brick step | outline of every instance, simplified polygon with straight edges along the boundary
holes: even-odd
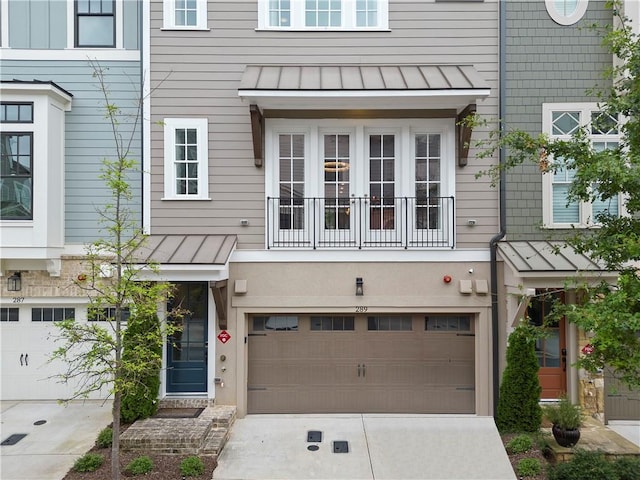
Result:
[[[205,439],[204,443],[201,450],[201,454],[206,455],[212,455],[216,457],[220,454],[226,443],[228,439],[231,431],[227,428],[212,428],[209,433]]]
[[[215,405],[206,407],[197,418],[149,418],[137,421],[126,430],[120,437],[121,446],[122,450],[144,450],[152,452],[171,454],[185,454],[194,455],[201,454],[218,456],[228,439],[230,429],[235,419],[237,409],[233,406],[227,406]],[[163,407],[166,408],[203,408],[190,405],[186,407]]]

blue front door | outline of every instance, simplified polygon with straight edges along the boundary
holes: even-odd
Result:
[[[176,308],[185,313],[174,322],[182,328],[167,339],[167,393],[203,393],[207,391],[207,361],[208,335],[207,331],[208,315],[208,288],[206,283],[194,282],[177,284],[174,296],[168,304],[169,311]]]

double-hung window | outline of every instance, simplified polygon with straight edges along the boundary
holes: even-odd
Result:
[[[259,0],[259,29],[308,30],[384,30],[388,28],[388,0]]]
[[[189,30],[207,30],[207,0],[164,0],[163,5],[163,29],[172,30],[170,29]]]
[[[206,118],[195,119],[179,118],[165,118],[164,123],[165,185],[164,200],[209,200],[208,183],[208,122]]]
[[[573,200],[569,202],[568,193],[576,173],[574,169],[564,165],[566,159],[554,158],[554,169],[543,176],[543,214],[544,226],[552,228],[584,227],[596,224],[598,214],[620,215],[622,211],[621,199],[618,195],[604,200],[597,198],[591,202]],[[596,104],[590,103],[580,104],[543,104],[543,129],[552,139],[569,140],[580,128],[585,128],[594,150],[599,151],[617,147],[620,139],[619,120],[599,110]],[[593,184],[593,193],[597,194],[598,184]]]
[[[0,122],[3,126],[3,130],[0,136],[0,220],[33,220],[33,103],[8,103],[3,102],[0,106]]]
[[[75,0],[75,20],[76,32],[75,47],[101,48],[103,47],[112,48],[116,46],[115,40],[116,34],[115,0]]]

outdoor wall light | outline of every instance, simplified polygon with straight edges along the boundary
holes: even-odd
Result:
[[[358,296],[363,296],[363,281],[362,277],[357,277],[356,280],[356,288],[355,295]]]
[[[21,283],[21,272],[15,272],[14,274],[7,278],[7,290],[10,291],[21,291],[22,286]]]

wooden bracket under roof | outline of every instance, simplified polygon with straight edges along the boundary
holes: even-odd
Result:
[[[458,160],[458,165],[462,167],[467,165],[468,161],[469,145],[472,133],[472,127],[463,123],[465,118],[476,113],[476,104],[468,104],[463,111],[458,114],[456,121],[456,139],[457,143],[456,147]]]
[[[228,328],[227,315],[227,288],[228,280],[222,280],[220,281],[213,281],[209,282],[209,286],[212,292],[216,309],[218,324],[220,330],[225,330]]]
[[[250,106],[250,111],[254,157],[254,163],[256,167],[262,167],[264,156],[264,121],[262,113],[258,105],[252,104]]]

